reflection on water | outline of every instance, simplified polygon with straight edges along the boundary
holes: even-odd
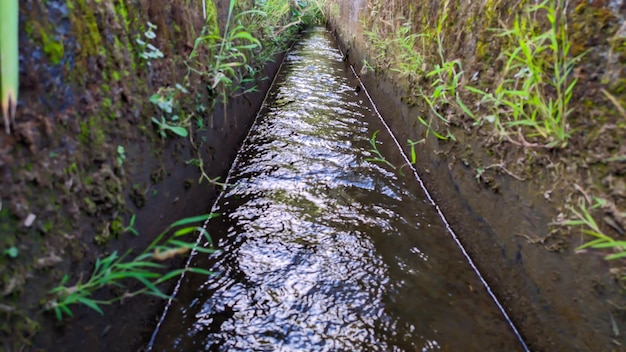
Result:
[[[221,251],[211,256],[195,255],[193,265],[210,268],[220,274],[213,277],[186,277],[156,336],[154,351],[174,351],[216,350],[229,351],[432,351],[511,351],[520,349],[515,337],[448,234],[433,208],[412,179],[400,177],[384,165],[369,161],[372,156],[368,139],[379,128],[369,106],[354,90],[354,82],[327,32],[315,29],[288,55],[278,80],[231,172],[229,182],[237,184],[218,201],[216,212],[222,213],[208,227]]]

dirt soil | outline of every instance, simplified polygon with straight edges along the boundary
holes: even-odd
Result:
[[[257,80],[234,91],[226,107],[215,98],[202,81],[183,82],[187,69],[184,63],[205,23],[202,14],[202,2],[171,1],[166,4],[152,1],[20,1],[20,97],[16,121],[11,135],[0,134],[0,257],[0,351],[67,351],[91,350],[137,351],[146,343],[164,304],[164,300],[139,296],[111,306],[103,306],[104,316],[86,307],[72,306],[73,316],[60,321],[45,307],[52,297],[49,292],[68,274],[70,285],[89,276],[96,260],[115,251],[140,250],[171,223],[182,218],[208,213],[220,187],[203,180],[198,166],[190,161],[202,159],[209,178],[224,178],[254,118],[282,58],[279,54],[272,63],[263,68]],[[180,109],[192,117],[191,138],[174,137],[161,138],[151,120],[158,112],[148,98],[162,87],[173,87],[177,84],[185,85],[190,92],[180,97]],[[146,40],[148,21],[155,25],[156,38],[151,42],[163,52],[165,58],[149,61],[141,59],[137,37]],[[229,1],[217,1],[214,19],[223,29]],[[100,290],[94,298],[105,300],[122,295],[123,290]],[[137,237],[126,229],[134,214]],[[165,262],[173,268],[182,266],[182,257]],[[240,94],[254,85],[258,86],[256,92]],[[10,249],[17,250],[17,256],[9,255]]]
[[[573,112],[569,119],[572,137],[565,149],[534,146],[536,140],[502,140],[487,125],[473,126],[473,120],[452,106],[438,106],[439,111],[451,121],[446,125],[434,123],[440,132],[449,130],[457,140],[440,140],[431,135],[417,147],[417,169],[439,205],[533,351],[626,351],[626,310],[626,298],[621,278],[624,274],[624,261],[605,261],[603,257],[612,252],[576,249],[593,238],[583,234],[579,227],[567,228],[556,224],[572,216],[570,206],[576,209],[582,199],[590,207],[596,197],[606,200],[606,205],[590,210],[603,232],[618,240],[623,238],[626,221],[626,145],[622,142],[626,136],[626,51],[625,18],[626,2],[574,1],[568,7],[568,27],[574,55],[589,50],[573,71],[579,81],[572,103]],[[437,25],[437,19],[448,2],[426,1],[419,4],[400,0],[385,2],[357,1],[329,3],[330,24],[345,50],[350,49],[349,59],[409,156],[410,150],[407,140],[418,141],[428,135],[428,129],[418,121],[417,116],[432,116],[429,106],[418,100],[415,87],[419,84],[428,89],[433,79],[413,80],[401,77],[391,64],[393,52],[378,53],[364,35],[376,23],[392,33],[408,21],[414,33],[426,33]],[[511,23],[526,1],[497,1],[452,3],[443,31],[446,58],[461,60],[465,74],[462,85],[476,75],[486,84],[497,80],[503,59],[499,54],[504,44],[487,29]],[[426,66],[439,61],[436,47],[430,46],[424,54]],[[475,97],[461,93],[468,106],[477,106]],[[370,65],[382,64],[382,69],[363,68],[365,59]]]

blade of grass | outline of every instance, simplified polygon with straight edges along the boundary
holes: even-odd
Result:
[[[18,34],[19,4],[19,0],[2,0],[0,3],[0,96],[0,103],[4,120],[6,134],[10,134],[10,126],[15,117],[18,95],[19,73],[19,57]]]

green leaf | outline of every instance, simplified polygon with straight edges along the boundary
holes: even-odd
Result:
[[[584,244],[578,247],[577,246],[577,250],[588,248],[603,242],[606,241],[603,239],[598,239],[591,241]]]
[[[148,261],[142,260],[137,260],[137,257],[135,260],[127,263],[125,263],[119,266],[121,268],[130,268],[128,269],[137,268],[153,268],[160,269],[165,268],[165,265]],[[159,275],[155,273],[154,275]]]
[[[197,246],[193,248],[196,252],[208,254],[212,254],[217,252],[217,250],[210,248],[206,248],[198,246]]]
[[[151,282],[144,277],[140,276],[137,276],[136,279],[141,282],[155,295],[162,298],[167,299],[170,297],[168,296],[163,293]]]
[[[57,319],[58,320],[60,321],[63,318],[61,309],[60,308],[58,305],[55,305],[54,308],[54,312]]]
[[[176,248],[194,248],[195,244],[196,243],[182,241],[171,239],[167,241],[167,244],[170,245],[174,246]]]
[[[60,310],[68,316],[73,317],[73,312],[65,305],[60,305],[56,307],[59,307],[60,309]]]
[[[612,241],[600,243],[593,245],[593,248],[599,249],[614,248],[626,248],[626,242],[624,241],[616,241],[610,240]]]
[[[180,136],[181,137],[186,137],[188,136],[188,132],[187,129],[184,128],[179,126],[168,126],[167,128],[171,130],[174,133]]]
[[[17,258],[19,253],[19,251],[17,247],[13,246],[9,248],[4,250],[3,253],[5,255],[13,259]]]
[[[618,253],[605,256],[605,259],[608,260],[612,260],[624,258],[626,257],[626,251],[623,251]]]
[[[571,220],[566,220],[560,223],[562,225],[567,226],[571,226],[584,225],[585,223],[585,222],[581,220],[577,220],[569,219]]]
[[[80,303],[83,304],[96,311],[102,315],[104,315],[104,313],[95,301],[92,300],[84,297],[80,297],[76,300]]]
[[[438,139],[442,140],[446,140],[449,138],[440,134],[434,130],[431,130],[431,131]],[[449,135],[451,136],[450,133]]]
[[[171,228],[195,223],[208,220],[218,216],[218,214],[214,213],[207,213],[209,214],[205,214],[192,217],[185,218],[177,221],[171,224],[170,227]]]
[[[204,228],[200,228],[200,232],[205,239],[210,245],[212,248],[213,246],[213,242],[211,237],[207,230]]]
[[[485,92],[476,88],[469,86],[465,86],[465,90],[466,89],[471,92],[474,93],[486,96],[492,96],[492,94],[488,93]]]
[[[231,37],[232,40],[237,39],[244,39],[257,44],[260,46],[261,44],[259,40],[253,37],[250,33],[246,32],[239,32],[237,33]]]
[[[158,279],[155,283],[159,284],[167,281],[181,274],[186,270],[184,269],[178,269],[170,272],[169,272]]]
[[[190,233],[198,230],[198,227],[186,227],[176,231],[174,234],[175,237],[183,236]]]
[[[158,297],[158,298],[165,299],[169,299],[172,297],[170,296],[165,294],[160,291],[146,291],[145,294]]]
[[[476,119],[475,115],[471,112],[467,106],[463,103],[459,97],[457,97],[457,103],[458,105],[465,114],[473,119]]]

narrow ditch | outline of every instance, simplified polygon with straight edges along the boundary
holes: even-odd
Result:
[[[221,215],[206,225],[219,251],[212,255],[194,254],[187,265],[212,269],[217,274],[211,277],[187,276],[182,278],[155,331],[149,346],[150,350],[339,350],[528,350],[519,333],[463,248],[413,168],[374,160],[394,153],[397,160],[400,149],[351,67],[345,62],[330,33],[322,29],[314,29],[288,54],[259,114],[230,171],[227,183],[231,185],[218,199],[212,210]]]

